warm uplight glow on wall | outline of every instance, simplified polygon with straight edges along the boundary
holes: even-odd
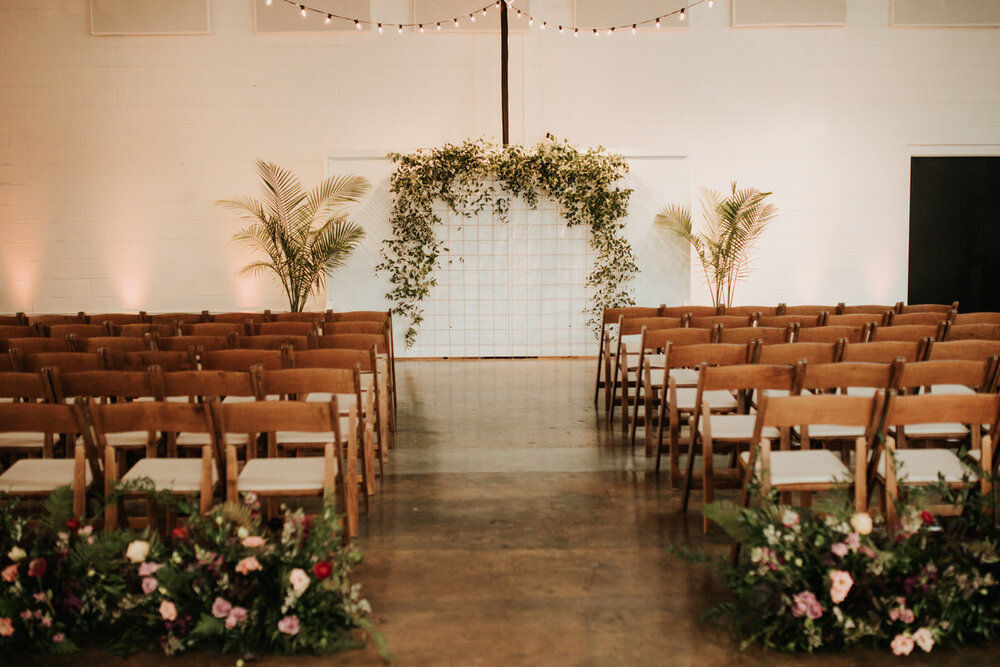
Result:
[[[0,256],[4,272],[7,293],[4,300],[9,300],[6,310],[30,312],[34,310],[35,293],[38,280],[38,272],[39,262],[25,256],[25,247],[21,244],[0,245]]]
[[[259,308],[258,280],[253,278],[238,276],[234,276],[233,281],[233,286],[239,307],[245,309],[254,309]]]
[[[145,277],[141,277],[134,275],[129,276],[127,275],[116,278],[116,293],[123,306],[131,310],[138,310],[146,307],[147,295],[147,283]]]

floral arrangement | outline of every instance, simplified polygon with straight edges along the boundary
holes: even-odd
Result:
[[[360,629],[373,637],[384,657],[390,657],[383,640],[367,618],[371,608],[347,575],[362,556],[342,545],[339,518],[332,503],[325,504],[320,515],[310,520],[302,511],[283,508],[283,515],[262,521],[259,499],[248,493],[242,503],[226,503],[173,529],[169,536],[133,531],[98,532],[69,514],[71,496],[60,489],[49,498],[42,521],[29,521],[15,512],[16,501],[0,502],[0,577],[0,652],[60,653],[74,651],[84,638],[97,638],[112,651],[126,654],[144,645],[157,647],[170,656],[200,645],[212,645],[241,656],[264,653],[328,653],[361,645],[351,630]]]
[[[726,619],[744,647],[755,642],[786,652],[844,648],[860,644],[889,648],[895,656],[932,651],[937,645],[996,640],[1000,631],[1000,533],[989,499],[986,503],[970,501],[962,516],[942,521],[916,506],[901,507],[899,525],[889,526],[865,513],[856,513],[847,502],[833,504],[816,513],[792,509],[767,501],[758,509],[745,509],[727,501],[708,505],[704,511],[738,541],[740,552],[735,562],[720,559],[716,564],[736,599],[709,610],[707,618]],[[693,557],[708,561],[705,555]]]
[[[590,323],[599,326],[604,308],[635,304],[630,282],[638,270],[630,243],[624,238],[624,220],[632,190],[614,185],[629,171],[624,157],[606,153],[602,147],[581,151],[565,141],[544,141],[530,149],[517,145],[498,147],[479,139],[456,145],[446,143],[443,147],[404,155],[393,153],[387,156],[398,165],[389,185],[395,199],[390,217],[393,235],[384,241],[381,263],[375,269],[388,272],[392,287],[386,297],[396,304],[393,312],[408,318],[407,345],[413,345],[422,319],[422,302],[436,283],[433,273],[445,248],[443,242],[435,236],[433,226],[442,222],[433,209],[436,200],[444,202],[452,212],[470,216],[489,209],[506,223],[511,197],[522,197],[533,208],[538,206],[540,191],[557,201],[568,226],[585,225],[590,229],[590,241],[598,256],[586,283],[592,290]]]

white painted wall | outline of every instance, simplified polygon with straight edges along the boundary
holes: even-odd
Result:
[[[283,298],[274,283],[235,278],[249,253],[227,241],[238,225],[214,200],[256,191],[252,161],[259,156],[292,168],[310,185],[324,177],[327,157],[366,151],[402,151],[499,133],[499,39],[486,34],[373,34],[254,36],[250,0],[213,0],[211,36],[94,37],[89,34],[87,3],[82,0],[0,0],[0,312],[283,308]],[[846,28],[731,29],[727,1],[689,11],[689,30],[576,38],[550,30],[511,38],[512,139],[531,144],[551,132],[582,147],[598,144],[614,149],[687,156],[688,199],[702,186],[725,187],[731,179],[773,191],[781,214],[762,241],[757,270],[736,294],[740,303],[813,302],[892,302],[905,298],[909,157],[923,145],[957,145],[948,152],[1000,153],[1000,33],[994,30],[890,29],[888,0],[849,0]],[[535,0],[533,13],[570,24],[571,4],[565,0]],[[407,14],[401,0],[373,0],[373,10]],[[697,272],[692,274],[690,302],[708,299]],[[643,300],[657,287],[641,281]],[[357,282],[370,281],[370,270],[358,270]]]

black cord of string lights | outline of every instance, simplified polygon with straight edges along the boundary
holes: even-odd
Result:
[[[387,27],[395,27],[399,33],[405,28],[416,28],[423,32],[426,28],[440,30],[443,24],[453,23],[454,27],[460,27],[460,19],[465,19],[467,15],[444,17],[439,20],[431,20],[420,23],[405,23],[383,22],[341,15],[330,11],[318,9],[302,3],[297,0],[280,0],[285,3],[297,7],[304,18],[311,13],[323,17],[326,24],[335,19],[353,22],[357,30],[361,30],[365,25],[376,26],[380,33]],[[685,20],[688,10],[706,3],[710,9],[714,4],[714,0],[694,0],[684,6],[649,19],[619,25],[598,27],[566,26],[544,20],[540,20],[540,30],[544,30],[551,25],[557,28],[560,33],[570,29],[577,36],[581,30],[598,36],[602,33],[611,35],[617,30],[630,30],[634,35],[640,26],[654,25],[656,29],[661,27],[663,19],[675,16],[681,21]],[[477,13],[485,16],[490,8],[495,7],[499,9],[501,2],[506,2],[509,11],[514,11],[517,18],[527,18],[530,27],[540,19],[513,6],[514,0],[498,0],[469,13],[467,17],[470,22],[475,22]],[[273,0],[265,0],[269,7]]]

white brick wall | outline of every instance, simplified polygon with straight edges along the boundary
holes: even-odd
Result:
[[[252,161],[258,157],[280,162],[311,184],[323,177],[326,157],[351,152],[401,150],[499,134],[499,45],[495,34],[374,34],[253,36],[249,0],[214,0],[209,36],[97,37],[89,35],[87,3],[81,0],[0,0],[0,311],[78,311],[284,308],[280,290],[267,280],[245,281],[234,276],[248,253],[227,241],[238,224],[213,201],[256,191]],[[1000,153],[1000,33],[994,30],[909,30],[888,28],[888,0],[850,0],[845,28],[732,30],[726,1],[689,11],[690,29],[574,39],[551,30],[514,36],[511,43],[512,140],[533,144],[550,131],[577,144],[687,156],[690,196],[702,185],[724,188],[731,179],[774,191],[781,215],[764,238],[756,271],[737,293],[740,302],[890,302],[905,298],[909,162],[912,144],[977,144],[957,151]],[[570,23],[571,4],[565,0],[536,0],[531,9],[552,23]],[[708,297],[693,266],[690,302]],[[400,0],[373,0],[373,10],[400,11]]]

